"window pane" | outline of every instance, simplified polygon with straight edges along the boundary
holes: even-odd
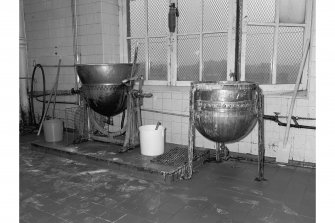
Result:
[[[277,74],[277,84],[295,84],[296,80],[298,74],[303,52],[303,44],[304,28],[300,27],[279,27],[278,51]]]
[[[130,32],[128,32],[128,36],[137,37],[143,37],[146,35],[145,18],[145,1],[143,0],[138,0],[134,1],[130,1],[129,4],[130,9],[129,10],[129,17],[130,21],[129,22],[129,26]]]
[[[178,51],[177,55],[178,59],[177,80],[182,81],[195,81],[199,80],[199,35],[189,35],[187,36],[179,36],[177,39]]]
[[[248,21],[253,22],[258,22],[265,23],[274,22],[275,18],[275,0],[248,0],[248,9],[247,7],[248,13]]]
[[[168,21],[169,1],[167,0],[162,0],[158,1],[148,0],[148,30],[149,36],[158,35],[166,35],[168,32]]]
[[[179,12],[178,25],[178,33],[189,33],[200,32],[201,22],[200,24],[201,8],[201,0],[178,0],[178,8]]]
[[[137,69],[137,74],[142,75],[145,77],[145,47],[144,40],[142,39],[130,39],[129,41],[128,39],[128,44],[130,47],[130,51],[128,55],[131,55],[129,61],[129,63],[133,63],[134,57],[135,45],[136,47],[137,42],[139,43],[138,50],[137,60],[137,64],[139,64],[138,71]]]
[[[248,26],[247,31],[246,53],[245,76],[246,81],[252,81],[261,84],[271,84],[271,75],[272,71],[271,66],[273,51],[274,27],[254,26]]]
[[[204,0],[203,17],[204,22],[203,26],[203,30],[206,31],[214,31],[223,30],[228,28],[229,7],[229,0]]]
[[[166,42],[167,42],[166,38],[150,38],[149,41],[149,52],[150,70],[148,79],[151,80],[167,80],[167,46]]]
[[[219,33],[213,34],[204,35],[203,44],[203,80],[208,81],[222,81],[226,80],[227,64],[227,34]]]

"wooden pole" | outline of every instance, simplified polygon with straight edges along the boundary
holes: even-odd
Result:
[[[186,179],[190,179],[192,177],[193,167],[193,157],[195,142],[195,135],[194,116],[194,97],[195,89],[193,83],[191,85],[190,98],[189,115],[190,113],[189,119],[189,123],[188,142],[188,157],[187,172]]]
[[[265,156],[264,137],[264,118],[263,120],[264,112],[264,96],[262,93],[260,87],[257,91],[258,95],[258,100],[257,104],[258,112],[258,178],[257,176],[255,180],[258,181],[262,181],[266,180],[264,177],[264,166]]]

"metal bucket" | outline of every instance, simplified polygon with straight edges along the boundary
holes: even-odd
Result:
[[[223,143],[229,143],[238,141],[248,135],[254,127],[257,121],[258,108],[257,107],[258,94],[257,92],[258,86],[256,83],[240,81],[237,82],[225,81],[223,82],[198,82],[192,83],[191,87],[194,92],[194,124],[197,130],[205,137],[213,141]]]
[[[81,82],[82,82],[82,91],[85,99],[89,106],[96,112],[100,114],[108,117],[117,115],[126,109],[127,86],[121,84],[122,80],[129,78],[131,73],[132,64],[123,64],[119,63],[117,64],[80,64],[76,65],[77,72]]]

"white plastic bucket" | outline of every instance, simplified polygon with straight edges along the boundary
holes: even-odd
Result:
[[[46,142],[55,142],[62,141],[63,139],[63,121],[59,119],[52,119],[48,120],[45,120],[43,124],[44,137]]]
[[[164,153],[164,144],[165,128],[162,126],[158,126],[160,127],[156,130],[155,131],[156,125],[145,125],[139,127],[140,135],[140,144],[141,154],[147,156],[156,156],[160,155]]]

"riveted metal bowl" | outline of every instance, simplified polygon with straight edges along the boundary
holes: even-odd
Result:
[[[257,91],[258,87],[257,83],[237,81],[239,82],[226,81],[222,82],[198,82],[192,83],[191,87],[194,92],[194,123],[197,130],[205,137],[216,142],[229,143],[238,141],[248,135],[254,127],[257,121],[257,115],[258,111],[257,106]]]
[[[116,63],[112,64],[80,64],[76,65],[77,72],[79,77],[82,84],[120,84],[122,81],[130,76],[132,67],[132,64],[128,63]]]
[[[76,65],[77,72],[80,79],[82,83],[82,90],[85,100],[94,111],[102,115],[108,116],[108,117],[117,115],[126,109],[127,86],[123,85],[121,82],[125,79],[130,77],[132,66],[132,64],[82,64]]]

